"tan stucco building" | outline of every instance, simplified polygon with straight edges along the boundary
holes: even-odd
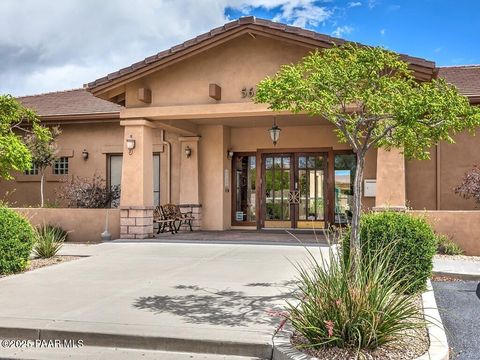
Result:
[[[120,236],[124,238],[147,238],[153,235],[152,212],[156,204],[173,203],[195,209],[197,229],[221,230],[239,227],[250,229],[323,227],[329,224],[344,223],[348,220],[355,160],[348,145],[339,143],[331,125],[323,119],[285,113],[274,114],[265,106],[251,102],[257,83],[266,76],[274,74],[281,65],[298,61],[313,49],[330,47],[345,41],[309,31],[251,17],[234,21],[88,84],[84,89],[18,98],[22,103],[37,110],[45,124],[59,124],[63,131],[59,141],[59,162],[47,177],[47,200],[54,204],[60,179],[71,176],[92,176],[95,172],[105,178],[109,184],[121,184],[121,202]],[[480,139],[461,133],[454,145],[442,143],[432,149],[430,161],[406,161],[398,151],[371,150],[366,161],[363,204],[367,208],[389,206],[434,210],[471,210],[475,205],[452,192],[466,170],[480,162]],[[421,82],[441,75],[457,86],[474,103],[480,102],[480,67],[437,68],[434,62],[402,55]],[[1,192],[7,200],[19,206],[39,204],[39,176],[34,171],[29,174],[18,174],[15,181],[0,182]],[[278,142],[274,147],[268,131],[275,122],[282,130]],[[127,149],[127,138],[136,141],[133,149]]]

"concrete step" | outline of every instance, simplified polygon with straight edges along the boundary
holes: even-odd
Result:
[[[103,347],[86,346],[77,348],[0,348],[0,359],[45,360],[61,360],[65,359],[78,360],[133,360],[137,359],[148,360],[260,360],[260,358],[227,355],[209,354],[161,351]]]

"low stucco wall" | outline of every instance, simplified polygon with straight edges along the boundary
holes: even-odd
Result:
[[[466,255],[471,255],[480,256],[480,211],[444,211],[440,210],[438,211],[411,211],[411,213],[425,216],[434,228],[437,233],[447,235],[463,249]]]
[[[47,224],[59,226],[69,232],[68,237],[68,242],[97,242],[101,241],[100,234],[104,231],[107,211],[108,213],[109,224],[108,229],[112,236],[112,239],[118,239],[120,228],[120,209],[88,209],[66,208],[15,208],[14,210],[22,214],[29,219],[32,225],[37,226]]]

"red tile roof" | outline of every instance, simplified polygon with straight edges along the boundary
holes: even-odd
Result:
[[[480,65],[467,65],[463,66],[440,67],[438,76],[444,78],[447,82],[452,84],[456,86],[460,93],[471,98],[476,97],[480,97]]]
[[[122,106],[113,103],[96,97],[84,89],[72,89],[74,90],[61,91],[21,97],[17,98],[23,105],[34,110],[42,117],[69,115],[96,115],[114,113],[119,113]]]
[[[343,39],[333,37],[305,29],[254,17],[250,15],[228,23],[222,26],[200,35],[181,44],[172,47],[131,65],[114,72],[87,84],[87,89],[94,92],[97,87],[108,84],[120,78],[130,76],[130,74],[149,70],[152,67],[183,51],[187,51],[194,47],[224,34],[237,31],[241,28],[248,28],[253,30],[266,31],[270,32],[275,31],[279,32],[285,36],[296,36],[306,41],[315,42],[320,46],[329,47],[346,43]],[[423,73],[425,77],[429,79],[433,76],[435,69],[435,63],[427,60],[406,55],[400,55],[402,59],[416,66],[415,70]]]

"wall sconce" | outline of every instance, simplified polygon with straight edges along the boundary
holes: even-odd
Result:
[[[135,138],[134,140],[131,134],[130,137],[126,139],[126,145],[130,156],[133,152],[134,147],[135,149]]]
[[[82,158],[85,160],[87,160],[89,156],[89,154],[87,150],[85,148],[82,152]]]
[[[190,158],[192,153],[192,149],[187,145],[185,148],[185,154],[187,158]]]
[[[227,153],[226,156],[227,154],[227,159],[232,159],[234,154],[234,153],[233,151],[229,149],[228,151],[227,149]]]
[[[282,129],[277,126],[275,116],[274,118],[274,122],[273,126],[267,131],[270,133],[270,136],[274,146],[276,146],[277,143],[280,135],[281,130]]]

